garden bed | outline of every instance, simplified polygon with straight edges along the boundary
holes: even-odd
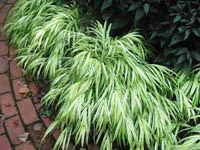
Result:
[[[11,39],[10,43],[16,46],[19,63],[25,70],[25,72],[31,74],[36,78],[50,81],[50,89],[42,100],[42,104],[46,107],[54,109],[56,117],[47,130],[42,141],[55,129],[59,129],[61,132],[54,146],[55,149],[65,149],[72,140],[76,145],[85,146],[92,141],[100,146],[100,150],[112,150],[113,148],[121,146],[122,149],[157,150],[183,149],[188,150],[192,148],[197,150],[199,146],[198,124],[195,122],[199,113],[198,109],[200,97],[199,91],[200,87],[199,82],[200,74],[199,67],[194,67],[190,74],[183,72],[177,73],[161,65],[149,63],[147,59],[152,52],[152,49],[145,42],[144,38],[137,32],[133,30],[122,36],[114,37],[110,36],[112,25],[105,22],[103,24],[97,21],[85,26],[81,19],[82,13],[76,4],[61,6],[57,5],[53,0],[19,0],[15,7],[10,13],[9,17],[5,26],[7,36]],[[181,129],[184,129],[188,136],[180,137]],[[195,127],[189,125],[191,120],[195,123]]]

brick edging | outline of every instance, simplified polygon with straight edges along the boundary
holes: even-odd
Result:
[[[51,121],[50,119],[40,115],[39,111],[40,105],[40,100],[36,98],[32,98],[28,97],[24,98],[23,96],[19,94],[19,89],[27,85],[31,92],[35,94],[38,90],[34,82],[26,82],[25,77],[24,78],[21,68],[17,67],[17,63],[15,60],[15,53],[14,55],[15,48],[9,46],[8,41],[5,37],[3,31],[0,35],[0,109],[1,117],[6,118],[3,120],[1,119],[3,125],[0,125],[0,149],[5,150],[34,150],[38,149],[40,140],[42,135],[47,127],[50,125]],[[9,1],[0,2],[0,28],[3,26],[7,13],[17,0],[7,0]],[[47,144],[42,147],[43,150],[51,150],[52,142],[57,136],[55,132],[54,138],[47,139]],[[27,141],[23,142],[19,140],[19,136],[27,131],[30,134]],[[40,131],[35,131],[33,128],[34,125],[40,123],[42,126]]]

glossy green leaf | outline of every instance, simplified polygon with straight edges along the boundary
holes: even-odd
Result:
[[[189,52],[187,48],[183,47],[179,47],[181,48],[176,48],[179,50],[176,52],[176,56],[181,55],[185,53],[188,53]]]
[[[173,23],[175,23],[181,20],[181,15],[180,17],[179,15],[175,17],[173,21]]]
[[[200,37],[200,28],[193,28],[192,31],[197,37]]]
[[[192,52],[192,56],[196,61],[200,62],[200,54],[194,51]]]
[[[114,0],[104,0],[102,5],[101,10],[102,11],[106,9],[112,5],[113,1]]]
[[[148,14],[150,7],[151,6],[147,3],[145,3],[143,7],[144,10],[146,14]]]
[[[182,63],[186,60],[186,56],[185,55],[181,55],[177,60],[176,64],[178,64]]]
[[[139,6],[138,3],[134,3],[129,7],[128,12],[136,10]]]
[[[180,34],[179,33],[175,33],[177,34],[174,34],[169,45],[170,46],[174,45],[182,41],[183,40]]]
[[[115,29],[121,28],[125,26],[129,23],[129,19],[131,18],[122,17],[118,17],[118,19],[117,17],[113,23],[112,28]]]
[[[178,28],[179,32],[182,33],[186,31],[186,27],[185,26],[181,26],[179,27]]]
[[[184,40],[186,40],[190,35],[191,31],[190,30],[186,30]]]
[[[145,14],[144,10],[142,8],[138,8],[137,10],[136,8],[135,19],[136,21],[140,20]]]
[[[111,18],[114,13],[114,10],[112,9],[106,9],[108,10],[104,10],[102,13],[102,18],[105,20],[107,20]]]

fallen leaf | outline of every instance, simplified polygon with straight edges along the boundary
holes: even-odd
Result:
[[[19,93],[22,94],[24,94],[26,97],[27,95],[30,91],[30,89],[26,87],[23,87],[19,89]]]
[[[29,134],[30,133],[26,132],[18,136],[19,140],[23,142],[26,142],[28,138]]]
[[[33,125],[33,129],[36,131],[40,131],[42,128],[42,123],[37,123]]]

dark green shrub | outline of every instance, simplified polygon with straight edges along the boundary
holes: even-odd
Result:
[[[97,18],[102,21],[108,20],[107,21],[111,23],[112,23],[112,30],[117,30],[117,32],[119,32],[119,29],[123,29],[123,31],[129,31],[126,29],[130,29],[134,23],[139,23],[142,19],[146,18],[148,14],[155,13],[157,14],[160,13],[158,9],[160,9],[160,6],[165,6],[167,2],[162,2],[162,0],[144,0],[142,1],[138,0],[134,1],[130,0],[93,0],[95,1],[87,0],[81,0],[83,1],[76,0],[76,1],[82,9],[87,16],[86,19],[90,20],[91,16],[90,15]],[[68,2],[72,0],[65,0],[66,1]],[[59,2],[64,0],[58,0]],[[119,33],[115,33],[115,34],[119,34]]]
[[[151,37],[150,39],[153,44],[158,43],[160,43],[160,47],[162,51],[162,56],[157,57],[159,62],[162,62],[163,64],[175,67],[177,69],[179,69],[183,67],[186,68],[190,67],[191,69],[191,66],[200,62],[200,45],[199,41],[200,39],[200,2],[196,1],[183,1],[183,0],[178,2],[174,5],[170,6],[168,10],[169,14],[166,14],[163,19],[163,21],[153,28],[151,29],[152,33]]]
[[[153,45],[157,52],[155,56],[154,61],[158,63],[164,64],[177,70],[184,68],[186,69],[200,62],[200,45],[198,41],[200,40],[200,4],[199,0],[190,1],[184,0],[169,0],[165,1],[161,0],[138,0],[134,1],[130,0],[93,0],[95,1],[87,0],[77,1],[80,6],[86,15],[84,18],[86,23],[88,21],[93,17],[97,18],[101,21],[109,20],[108,22],[112,23],[112,35],[119,35],[124,34],[128,32],[133,28],[138,28],[148,41]]]

